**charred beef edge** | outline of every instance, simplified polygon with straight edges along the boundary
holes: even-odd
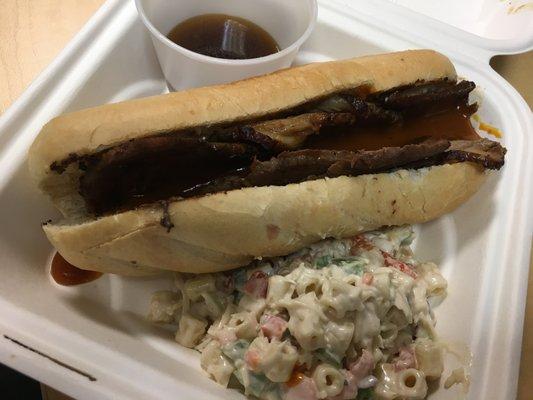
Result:
[[[261,162],[255,161],[244,176],[230,176],[222,177],[192,190],[183,197],[172,197],[165,202],[168,208],[168,202],[250,187],[259,187],[269,185],[285,185],[318,179],[390,172],[400,169],[419,169],[439,165],[468,161],[490,169],[499,169],[503,166],[506,149],[496,142],[486,139],[481,139],[474,141],[454,141],[429,139],[421,143],[398,147],[390,147],[372,151],[367,151],[301,150],[286,152],[267,161]],[[167,221],[164,216],[161,220],[161,225],[170,231]],[[139,207],[147,207],[151,204],[145,203]]]
[[[313,109],[326,99],[336,96],[342,96],[353,106],[354,110],[362,119],[372,123],[395,123],[402,117],[395,110],[386,108],[390,98],[395,99],[395,105],[403,102],[410,102],[400,109],[405,109],[411,106],[413,95],[417,93],[425,95],[424,101],[433,102],[465,96],[475,87],[475,83],[468,81],[455,82],[445,78],[440,80],[427,81],[419,80],[411,84],[402,86],[385,91],[370,94],[370,88],[364,85],[348,91],[344,90],[319,97],[295,107],[277,113],[273,113],[254,120],[245,120],[209,127],[214,132],[207,137],[197,134],[199,140],[239,141],[258,145],[266,151],[279,151],[276,141],[266,135],[257,132],[249,126],[254,123],[297,115]],[[50,170],[61,175],[71,164],[78,162],[80,169],[85,170],[86,162],[98,157],[115,146],[111,146],[91,154],[87,155],[72,153],[62,160],[50,163]],[[163,132],[134,140],[179,134],[184,134],[190,137],[196,130],[191,130]],[[428,90],[423,88],[437,86],[442,90]],[[426,96],[428,92],[436,94],[434,99]],[[407,96],[401,96],[402,92],[407,92]],[[465,85],[471,89],[465,92]],[[459,90],[455,90],[457,86]]]
[[[388,147],[370,151],[357,151],[314,150],[308,149],[285,152],[267,161],[254,161],[245,176],[229,176],[220,178],[190,192],[185,197],[192,197],[249,187],[257,187],[271,185],[284,185],[303,182],[308,180],[390,172],[400,169],[418,169],[433,166],[468,161],[482,166],[488,169],[499,169],[503,166],[506,149],[496,142],[486,139],[471,141],[458,140],[450,141],[443,139],[429,139],[417,144],[410,144],[399,147]]]
[[[90,210],[97,215],[120,208],[134,208],[144,203],[150,203],[179,194],[199,182],[211,181],[222,175],[234,174],[237,169],[249,166],[253,159],[260,158],[261,154],[255,146],[239,142],[212,142],[200,141],[195,137],[183,135],[168,135],[163,137],[149,138],[122,143],[97,157],[85,160],[87,170],[79,177],[79,192]]]

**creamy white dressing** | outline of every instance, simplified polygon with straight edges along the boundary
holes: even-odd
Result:
[[[297,378],[305,386],[306,400],[316,400],[330,396],[341,400],[352,399],[358,388],[373,391],[374,399],[424,399],[427,393],[426,379],[437,379],[442,372],[442,348],[436,339],[432,300],[442,301],[446,294],[446,282],[435,264],[416,261],[409,247],[413,239],[411,227],[398,227],[372,232],[349,239],[337,240],[327,239],[286,257],[260,261],[249,267],[225,273],[198,275],[182,275],[177,278],[178,292],[154,295],[151,314],[157,322],[168,322],[172,319],[178,323],[177,341],[188,347],[194,347],[201,352],[202,367],[217,382],[226,386],[232,375],[242,385],[246,394],[262,399],[289,399],[305,387],[296,390],[286,382]],[[467,374],[457,370],[447,383],[467,382]],[[400,352],[406,357],[418,358],[420,362],[406,360],[397,362]],[[371,361],[370,365],[361,362],[364,350]]]

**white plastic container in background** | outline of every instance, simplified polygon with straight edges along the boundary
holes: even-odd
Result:
[[[430,17],[492,42],[505,40],[514,42],[524,48],[533,46],[533,5],[530,1],[520,0],[449,0],[445,1],[439,0],[388,0],[394,3],[403,6]]]
[[[506,54],[523,52],[533,49],[533,9],[531,5],[515,13],[505,11],[514,5],[518,4],[519,0],[450,0],[446,1],[436,0],[332,0],[336,5],[352,8],[358,12],[363,11],[371,18],[371,22],[383,20],[388,22],[380,26],[385,29],[392,27],[397,31],[405,31],[416,37],[441,47],[449,47],[465,56],[480,59],[487,59],[496,54]],[[482,23],[490,18],[490,23]]]
[[[57,286],[49,279],[48,266],[52,250],[41,230],[39,222],[57,215],[54,209],[35,188],[29,178],[25,163],[27,149],[44,123],[60,113],[100,104],[166,92],[167,88],[149,36],[137,16],[133,1],[111,0],[104,5],[56,60],[0,119],[0,273],[0,361],[78,399],[243,399],[238,393],[224,389],[208,379],[201,370],[196,353],[173,342],[171,332],[147,323],[145,319],[151,292],[172,286],[169,277],[135,279],[107,276],[89,284],[71,288]],[[508,149],[505,168],[493,175],[475,196],[453,213],[417,228],[419,235],[415,250],[420,258],[435,260],[449,281],[449,297],[437,310],[437,330],[445,340],[467,344],[474,353],[470,399],[510,399],[515,398],[524,312],[532,225],[533,131],[530,110],[515,90],[489,67],[488,60],[493,54],[518,50],[520,43],[512,41],[498,44],[435,21],[384,0],[347,1],[321,1],[316,29],[296,59],[297,63],[357,56],[387,51],[426,47],[440,50],[452,58],[460,75],[477,82],[476,97],[481,101],[480,118],[504,131],[502,142]],[[457,399],[457,392],[453,389],[434,392],[431,399]]]

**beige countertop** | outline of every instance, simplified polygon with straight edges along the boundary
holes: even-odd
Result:
[[[56,57],[59,52],[105,0],[1,0],[0,5],[0,114],[4,112],[20,95],[36,76]],[[533,69],[533,51],[523,55],[495,57],[492,64],[496,70],[518,89],[532,108],[533,102],[533,79],[531,73]],[[518,400],[529,400],[533,391],[533,274],[530,274],[526,315],[519,386]],[[56,400],[63,397],[57,392],[43,387],[43,398],[47,400]]]

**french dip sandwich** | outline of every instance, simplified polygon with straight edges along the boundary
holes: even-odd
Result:
[[[434,51],[417,50],[307,65],[224,85],[195,89],[82,110],[55,118],[45,125],[29,151],[29,170],[41,190],[54,202],[65,218],[43,225],[47,237],[67,261],[83,269],[139,276],[162,269],[196,273],[220,271],[245,265],[258,258],[285,255],[327,237],[343,238],[380,227],[427,222],[453,210],[478,190],[490,170],[503,166],[505,149],[498,143],[478,136],[469,121],[477,106],[469,103],[469,93],[476,87],[473,82],[458,80],[454,67],[446,57]]]

